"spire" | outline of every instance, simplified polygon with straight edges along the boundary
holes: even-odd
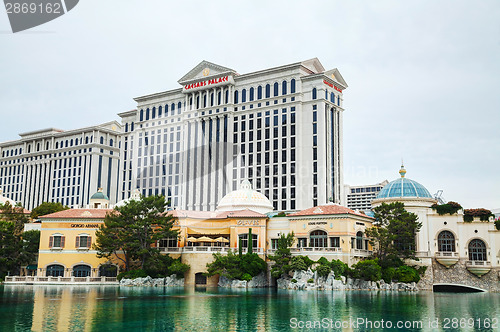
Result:
[[[406,169],[405,169],[403,164],[402,163],[401,168],[399,171],[400,176],[401,174],[401,178],[404,178],[406,173]]]

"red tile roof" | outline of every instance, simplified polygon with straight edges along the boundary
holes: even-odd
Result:
[[[61,211],[46,215],[40,217],[40,219],[97,219],[104,219],[107,213],[113,211],[113,209],[70,209]]]
[[[321,215],[331,215],[346,214],[350,214],[359,216],[367,218],[374,219],[359,212],[356,212],[346,207],[340,205],[334,204],[326,204],[328,205],[323,205],[310,208],[291,214],[288,216],[298,216]]]

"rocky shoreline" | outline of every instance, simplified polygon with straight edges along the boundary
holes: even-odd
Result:
[[[124,278],[120,280],[120,286],[135,286],[156,287],[160,286],[175,287],[184,287],[184,278],[179,278],[175,275],[173,275],[163,278],[152,278],[149,276],[142,278],[128,279]]]

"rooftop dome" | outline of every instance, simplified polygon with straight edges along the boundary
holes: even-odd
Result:
[[[102,199],[105,200],[109,200],[109,199],[103,192],[103,188],[98,188],[98,191],[94,194],[92,195],[90,199],[94,200],[98,200]]]
[[[252,189],[252,184],[247,180],[243,180],[238,190],[230,192],[221,199],[217,207],[217,211],[232,211],[248,209],[264,214],[268,213],[273,211],[273,205],[267,197],[258,191]]]
[[[129,202],[133,200],[137,200],[137,201],[141,199],[141,195],[139,189],[135,189],[132,194],[128,199],[122,200],[116,203],[115,206],[116,207],[121,207],[125,205]]]
[[[422,185],[417,182],[407,178],[405,178],[406,170],[402,164],[400,171],[401,178],[398,179],[391,182],[382,188],[378,195],[375,199],[392,198],[411,197],[420,198],[432,198],[432,197],[428,190]]]

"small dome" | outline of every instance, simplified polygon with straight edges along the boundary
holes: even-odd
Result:
[[[103,192],[103,188],[98,188],[98,191],[94,194],[92,195],[90,199],[93,200],[101,200],[101,199],[105,200],[109,200],[109,199]]]
[[[125,205],[129,202],[133,200],[137,200],[136,201],[141,199],[141,195],[139,189],[135,189],[132,194],[128,199],[122,200],[116,203],[114,207],[121,207]]]
[[[230,192],[221,199],[217,207],[217,211],[234,211],[247,209],[264,214],[273,211],[273,205],[267,197],[258,191],[252,189],[252,184],[247,180],[243,180],[238,190]]]
[[[402,177],[391,182],[382,188],[378,195],[376,199],[390,198],[405,197],[428,198],[433,198],[429,192],[424,186],[413,180],[406,178],[405,179],[406,171],[403,165],[399,172]]]

